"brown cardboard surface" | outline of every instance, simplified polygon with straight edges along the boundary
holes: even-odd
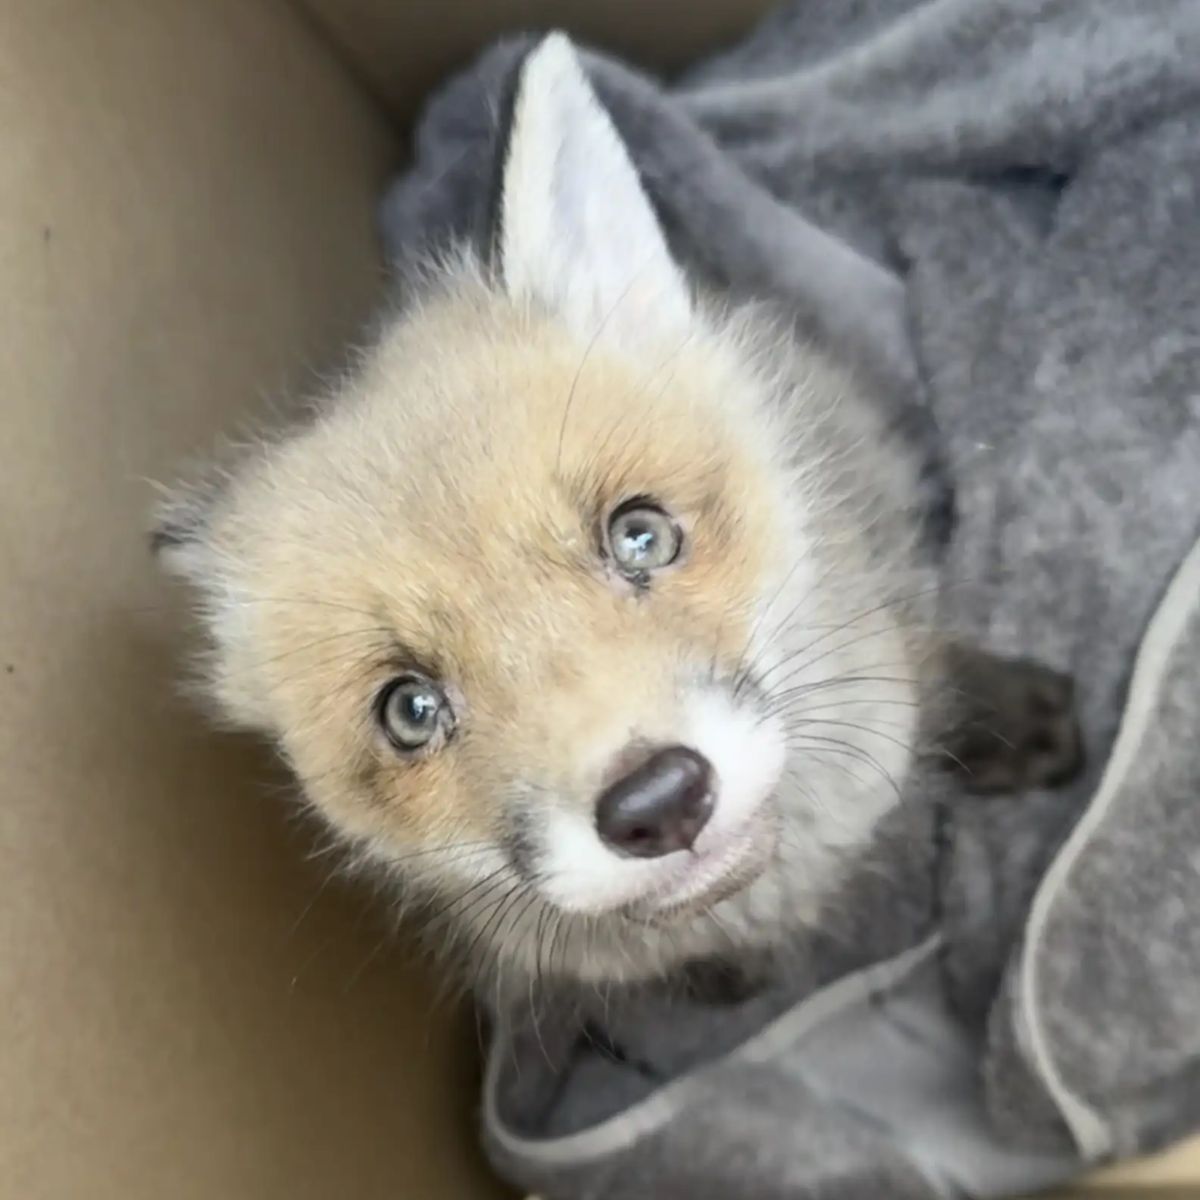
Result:
[[[1082,1184],[1072,1196],[1094,1196],[1096,1200],[1110,1200],[1139,1195],[1146,1197],[1171,1195],[1179,1197],[1200,1197],[1200,1138],[1190,1140],[1166,1152],[1138,1162],[1128,1163],[1098,1174]]]
[[[289,824],[269,761],[251,746],[210,734],[172,691],[178,641],[145,542],[150,477],[163,477],[280,386],[309,381],[369,307],[378,282],[371,207],[395,148],[375,109],[285,4],[258,0],[0,0],[0,535],[0,1199],[20,1200],[319,1200],[487,1196],[469,1134],[471,1032],[439,1014],[429,987],[386,949],[386,916],[305,862],[306,832]]]
[[[299,0],[344,54],[366,85],[405,121],[425,93],[445,75],[497,35],[524,30],[565,29],[576,37],[630,56],[633,60],[665,69],[676,68],[733,39],[773,5],[773,0],[690,0],[686,3],[637,0],[352,0]]]

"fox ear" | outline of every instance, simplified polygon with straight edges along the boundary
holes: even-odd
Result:
[[[608,114],[598,100],[569,39],[559,32],[547,36],[525,59],[518,82],[501,184],[499,242],[501,275],[505,289],[514,300],[532,300],[548,307],[582,338],[603,337],[625,345],[685,336],[692,320],[692,303],[684,276],[672,258],[656,216],[628,152]]]
[[[159,563],[167,573],[207,591],[213,585],[214,565],[209,547],[208,528],[210,517],[224,487],[225,478],[213,469],[196,481],[178,485],[164,491],[155,513],[150,538],[151,549]]]

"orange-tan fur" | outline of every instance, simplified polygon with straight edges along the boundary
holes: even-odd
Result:
[[[905,598],[919,585],[911,563],[913,531],[900,509],[910,466],[887,442],[856,382],[815,350],[795,346],[758,315],[698,306],[689,332],[628,351],[567,328],[546,305],[514,298],[467,252],[447,261],[306,423],[250,450],[212,493],[183,493],[165,512],[169,561],[197,585],[213,648],[204,666],[208,687],[225,714],[276,739],[312,806],[367,860],[440,909],[434,931],[478,961],[522,973],[551,969],[593,978],[640,977],[736,942],[773,944],[808,916],[893,797],[915,734],[920,639]],[[566,812],[582,831],[609,766],[631,739],[677,739],[687,704],[714,691],[746,717],[748,755],[776,746],[787,763],[755,816],[752,865],[702,909],[655,923],[563,902],[540,866],[542,831]],[[600,548],[604,516],[623,500],[648,494],[668,505],[684,531],[684,556],[643,591],[614,575]],[[373,704],[386,681],[414,665],[444,683],[457,714],[456,736],[435,752],[403,757],[379,734]]]

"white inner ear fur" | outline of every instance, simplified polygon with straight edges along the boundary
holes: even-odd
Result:
[[[632,161],[609,116],[596,97],[570,40],[560,32],[548,36],[525,60],[519,84],[502,183],[500,237],[503,285],[514,300],[533,300],[546,306],[583,339],[599,338],[629,348],[686,337],[694,315],[687,282],[672,256]]]

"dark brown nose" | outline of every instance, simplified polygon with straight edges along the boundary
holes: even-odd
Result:
[[[690,848],[710,817],[713,806],[712,788],[713,774],[710,762],[693,750],[677,745],[657,750],[601,793],[596,805],[596,828],[603,842],[624,855],[651,858]]]

